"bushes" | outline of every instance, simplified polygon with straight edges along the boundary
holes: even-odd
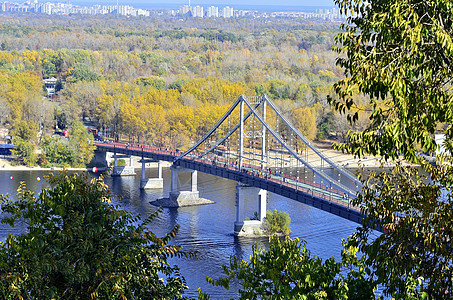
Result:
[[[270,234],[281,234],[288,235],[291,231],[289,225],[291,221],[289,214],[285,212],[277,211],[277,209],[274,209],[274,212],[267,210],[266,215],[264,226],[266,231]]]

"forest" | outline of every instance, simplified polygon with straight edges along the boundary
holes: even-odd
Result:
[[[74,161],[63,161],[61,155],[53,155],[60,149],[69,149],[66,141],[49,142],[49,136],[56,131],[70,128],[76,122],[92,125],[113,138],[160,146],[184,149],[204,135],[240,95],[252,96],[265,94],[277,102],[279,107],[307,137],[313,140],[335,139],[343,142],[349,129],[361,129],[368,125],[366,114],[369,109],[359,95],[354,108],[362,118],[351,127],[345,117],[333,110],[327,102],[327,96],[335,97],[332,87],[334,83],[343,78],[343,70],[335,65],[337,54],[331,50],[335,35],[340,32],[340,24],[322,21],[277,19],[273,20],[223,19],[130,18],[114,16],[47,16],[24,14],[15,16],[2,15],[0,32],[0,126],[8,129],[21,140],[15,144],[25,144],[29,148],[44,148],[41,161],[45,164],[63,164],[74,165]],[[56,96],[49,98],[43,85],[43,78],[57,78]],[[39,138],[25,141],[17,129],[25,121],[29,126],[28,130],[36,131]],[[22,150],[22,163],[35,164],[40,157],[27,158]]]

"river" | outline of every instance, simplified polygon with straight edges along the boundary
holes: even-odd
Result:
[[[217,278],[223,275],[222,264],[228,264],[231,254],[248,260],[254,243],[264,247],[268,246],[267,238],[238,238],[233,235],[233,226],[236,216],[235,200],[236,182],[198,172],[198,179],[200,196],[215,201],[215,204],[193,207],[187,207],[176,209],[164,209],[153,224],[153,231],[161,237],[177,224],[181,225],[179,232],[174,240],[175,244],[182,245],[184,251],[197,251],[197,259],[174,258],[170,261],[179,266],[189,285],[189,289],[184,295],[196,298],[198,286],[211,295],[211,299],[222,299],[237,298],[237,284],[233,284],[228,291],[222,288],[214,287],[204,281],[206,276]],[[311,253],[324,259],[334,256],[339,260],[342,247],[340,240],[346,238],[354,232],[357,224],[328,213],[280,196],[269,193],[267,208],[273,210],[274,208],[289,213],[291,220],[291,238],[297,237],[306,241],[307,247]],[[163,190],[139,190],[140,174],[138,169],[136,177],[113,177],[107,176],[105,180],[114,193],[124,198],[117,203],[125,210],[146,217],[157,209],[148,203],[162,197],[167,197],[170,189],[170,168],[163,168],[164,184]],[[0,194],[8,193],[14,196],[21,181],[25,182],[29,189],[38,192],[47,185],[43,178],[46,172],[30,170],[31,171],[0,171]],[[25,224],[20,224],[12,229],[8,225],[0,224],[0,240],[4,241],[9,233],[18,234],[25,231]],[[255,209],[256,201],[251,196],[246,204],[248,215],[253,216]],[[157,169],[147,169],[147,176],[157,177]]]

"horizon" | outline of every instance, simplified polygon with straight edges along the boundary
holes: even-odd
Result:
[[[309,8],[331,8],[336,7],[332,0],[324,0],[316,1],[316,5],[313,5],[313,1],[303,0],[283,0],[276,6],[275,1],[267,0],[245,0],[247,1],[233,0],[228,1],[222,0],[190,0],[191,6],[224,6],[251,7],[269,8],[271,7],[275,9],[280,8],[284,9]],[[189,0],[174,0],[170,2],[163,2],[163,0],[126,0],[128,1],[118,0],[120,5],[129,5],[134,7],[171,8],[187,5],[189,4]],[[74,5],[84,6],[103,5],[116,5],[117,1],[115,0],[97,0],[93,1],[87,0],[38,0],[39,3],[47,2],[56,3],[67,3],[69,2]],[[21,3],[28,2],[25,0],[17,0],[11,2]]]

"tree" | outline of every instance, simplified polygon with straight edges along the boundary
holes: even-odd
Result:
[[[177,246],[168,246],[169,241],[176,235],[178,226],[160,239],[148,227],[157,212],[144,221],[112,206],[110,202],[116,199],[109,191],[102,178],[90,179],[83,175],[63,173],[56,175],[50,174],[47,180],[52,188],[43,189],[37,197],[23,186],[18,187],[18,200],[12,200],[4,195],[0,196],[2,211],[8,214],[1,221],[13,226],[17,220],[24,219],[28,225],[28,231],[18,236],[10,235],[5,242],[0,244],[0,294],[2,299],[58,299],[181,299],[183,291],[187,286],[177,267],[168,264],[168,257],[184,255]]]
[[[421,174],[419,169],[409,166],[404,166],[398,163],[390,173],[385,170],[371,174],[367,180],[372,183],[364,188],[353,204],[363,206],[363,212],[368,216],[363,222],[363,226],[350,238],[350,245],[359,248],[366,258],[365,264],[370,267],[371,273],[378,283],[382,285],[384,293],[396,299],[451,299],[453,271],[451,267],[453,262],[453,231],[451,227],[451,221],[453,217],[453,202],[451,184],[451,167],[434,167],[427,163],[423,165],[430,177]],[[372,229],[383,228],[384,234],[377,237]]]
[[[433,135],[439,123],[448,123],[446,130],[448,148],[453,149],[452,142],[453,138],[451,78],[453,74],[453,25],[453,18],[450,2],[441,0],[425,1],[418,0],[406,1],[363,2],[359,0],[335,0],[342,12],[353,15],[349,19],[351,24],[341,26],[346,31],[336,36],[337,52],[344,53],[345,57],[338,58],[337,63],[344,68],[347,77],[334,85],[339,98],[329,100],[339,110],[343,112],[356,104],[353,93],[356,89],[368,96],[373,109],[370,117],[371,125],[363,131],[349,134],[349,141],[346,150],[361,155],[366,152],[390,158],[397,158],[401,152],[408,161],[416,161],[416,147],[425,152],[433,153],[437,147]],[[359,116],[357,111],[349,119],[354,120]]]
[[[316,120],[315,116],[312,112],[313,109],[312,109],[308,107],[304,107],[302,108],[298,108],[292,111],[293,122],[294,124],[308,139],[313,140],[316,138],[317,129],[316,126]]]
[[[161,78],[153,76],[154,77],[140,77],[135,80],[136,84],[146,86],[151,86],[159,90],[163,90],[165,87],[165,81]]]
[[[279,211],[276,210],[278,209],[274,209],[274,212],[270,211],[266,211],[265,226],[266,232],[273,235],[274,234],[282,234],[287,235],[291,232],[289,224],[290,224],[291,220],[288,213]]]
[[[38,125],[34,121],[30,121],[28,122],[24,120],[20,120],[14,124],[14,126],[11,132],[11,135],[14,136],[21,138],[22,140],[30,142],[34,144],[37,140],[38,130]]]
[[[25,165],[34,165],[36,162],[38,157],[36,151],[36,146],[31,142],[23,139],[19,137],[13,137],[12,141],[15,146],[12,150],[12,154],[16,157],[16,160]]]
[[[53,137],[47,136],[43,140],[41,144],[42,153],[47,161],[52,164],[62,167],[69,167],[72,165],[73,157],[72,158],[73,152],[70,148],[69,141],[64,138],[60,138],[59,136]]]
[[[78,121],[72,124],[69,133],[69,143],[73,158],[72,163],[73,166],[84,166],[90,162],[94,155],[94,151],[96,147],[94,143],[94,139],[92,134],[88,132],[84,125]]]
[[[89,82],[96,81],[100,79],[100,76],[95,72],[91,70],[90,69],[88,65],[84,64],[78,64],[74,66],[74,68],[69,72],[69,76],[66,78],[67,82],[73,83],[81,81],[85,81]]]
[[[336,61],[345,71],[347,77],[335,84],[336,97],[329,100],[341,113],[353,108],[353,113],[347,117],[352,121],[356,121],[359,115],[354,94],[355,90],[368,96],[372,109],[370,117],[371,123],[362,131],[348,133],[349,142],[338,147],[356,155],[372,154],[395,160],[400,158],[419,163],[427,178],[423,180],[416,166],[394,166],[391,173],[381,172],[364,179],[365,187],[354,202],[367,216],[359,230],[350,241],[350,245],[357,246],[364,256],[373,276],[383,287],[384,293],[397,299],[450,299],[453,291],[453,263],[451,221],[451,210],[453,203],[451,196],[452,176],[452,156],[445,158],[437,157],[436,167],[431,166],[418,152],[422,151],[432,155],[437,148],[434,135],[437,128],[444,129],[446,135],[445,146],[451,150],[453,145],[453,111],[451,87],[453,56],[453,18],[451,2],[442,0],[432,1],[384,1],[336,0],[341,12],[349,15],[349,25],[343,25],[344,32],[337,36],[337,52],[345,54]],[[383,229],[384,233],[376,238],[374,229]]]
[[[363,299],[374,299],[375,284],[366,278],[367,268],[362,268],[363,260],[357,260],[355,248],[347,248],[342,254],[342,261],[337,263],[333,257],[323,262],[319,257],[311,257],[310,253],[306,248],[304,242],[300,242],[298,238],[292,239],[287,237],[282,240],[276,237],[270,237],[269,250],[258,249],[256,243],[253,247],[250,263],[231,256],[229,267],[223,266],[226,277],[217,279],[217,280],[207,277],[209,283],[229,289],[230,281],[239,280],[242,286],[239,291],[240,299]],[[199,289],[200,299],[209,299],[209,295],[203,293]]]

